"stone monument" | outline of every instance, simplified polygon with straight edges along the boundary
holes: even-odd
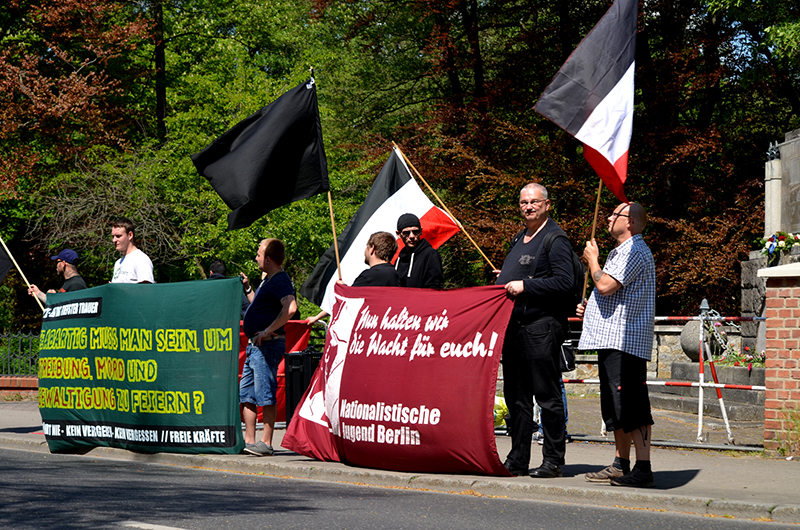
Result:
[[[785,134],[784,142],[771,144],[767,156],[768,160],[765,165],[765,238],[781,231],[792,233],[800,233],[800,129]],[[766,282],[764,278],[757,275],[757,270],[767,267],[767,258],[759,250],[750,252],[748,260],[741,263],[741,283],[742,291],[741,310],[742,316],[765,316]],[[765,349],[765,335],[766,327],[764,322],[743,322],[741,327],[742,345],[758,351]],[[781,256],[778,265],[800,262],[800,245],[792,248],[790,253]]]

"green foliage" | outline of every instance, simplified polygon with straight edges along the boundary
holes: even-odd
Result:
[[[591,235],[598,178],[583,158],[582,145],[530,109],[567,57],[608,8],[607,0],[504,2],[495,1],[283,0],[200,0],[136,3],[64,0],[48,0],[40,5],[16,2],[0,10],[0,103],[0,227],[32,281],[58,286],[49,254],[67,245],[84,255],[81,271],[92,286],[107,282],[115,256],[109,237],[109,219],[123,214],[136,220],[144,248],[154,260],[158,282],[205,278],[211,259],[225,260],[230,274],[245,272],[254,282],[259,276],[252,257],[263,237],[281,237],[288,246],[287,270],[299,287],[332,240],[327,198],[321,195],[274,211],[247,229],[227,232],[227,208],[188,158],[233,125],[307,78],[309,65],[315,67],[337,232],[341,231],[362,202],[395,140],[493,263],[491,267],[465,236],[457,235],[441,249],[448,288],[492,283],[491,268],[501,266],[510,239],[518,229],[517,190],[532,180],[549,188],[554,218],[566,229],[578,250]],[[765,145],[800,125],[800,96],[797,6],[787,0],[657,0],[641,5],[637,52],[635,117],[626,188],[629,197],[645,205],[652,219],[644,234],[658,262],[658,314],[692,314],[703,297],[725,314],[739,313],[739,260],[746,257],[763,224],[762,176]],[[154,56],[155,30],[163,31],[166,136],[157,131]],[[20,282],[12,284],[14,313],[8,327],[32,326],[39,311]],[[615,244],[606,235],[603,220],[616,204],[607,190],[601,197],[597,240],[604,254]],[[20,72],[38,87],[33,98],[19,87]],[[303,315],[317,313],[311,303],[300,299]],[[158,7],[163,11],[163,26],[157,26]],[[85,89],[61,92],[66,85]]]
[[[12,324],[15,311],[16,298],[12,288],[5,284],[1,284],[0,287],[0,333],[6,333],[12,328]]]
[[[778,445],[776,449],[782,456],[795,455],[800,455],[800,411],[787,407],[783,407],[781,411],[783,418],[782,424],[784,427],[783,431],[778,436]]]

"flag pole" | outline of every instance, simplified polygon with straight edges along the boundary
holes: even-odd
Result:
[[[425,185],[452,219],[457,223],[460,228],[493,270],[497,269],[469,234],[462,224],[452,213],[436,193],[425,180],[399,147],[393,140],[393,145],[401,154],[406,162],[413,170],[417,176]]]
[[[594,239],[596,234],[596,229],[599,212],[599,206],[600,202],[601,192],[603,188],[603,182],[601,178],[600,181],[597,193],[596,204],[594,213],[594,217],[592,227],[591,237],[590,241]],[[585,276],[583,285],[582,296],[582,301],[586,296],[586,292],[588,284],[588,280],[590,271],[588,267],[587,267],[585,272]]]
[[[15,266],[28,287],[30,289],[31,285],[24,274],[13,256],[6,245],[5,241],[3,239],[0,235],[0,241],[6,253],[12,261]],[[44,313],[44,308],[41,302],[38,297],[34,296],[40,308]]]
[[[328,199],[332,230],[333,234],[333,238],[337,268],[339,280],[342,280],[342,277],[338,244],[337,236],[335,226],[333,209],[332,204],[332,197],[330,191],[328,191]]]
[[[328,190],[327,195],[328,197],[329,209],[333,238],[333,242],[335,253],[338,275],[339,280],[342,280],[342,277],[337,235],[335,227],[334,215],[332,201],[332,196],[330,190]],[[314,67],[310,65],[309,70],[311,79],[314,80]]]

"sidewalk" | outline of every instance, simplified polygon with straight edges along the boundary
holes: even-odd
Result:
[[[89,452],[91,456],[238,472],[259,473],[276,476],[386,487],[401,487],[456,493],[665,511],[800,524],[800,462],[796,459],[764,459],[760,453],[679,449],[653,447],[652,458],[656,487],[647,489],[622,488],[586,482],[583,474],[603,468],[613,459],[613,444],[575,441],[567,446],[567,459],[563,478],[546,480],[523,477],[512,478],[463,475],[418,474],[350,467],[345,464],[315,461],[279,447],[285,431],[277,430],[275,440],[276,456],[259,458],[245,455],[202,455],[162,454],[148,455],[110,448],[96,448]],[[0,402],[0,448],[48,452],[37,404],[32,401]],[[570,433],[599,436],[600,423],[591,411],[594,403],[591,398],[581,399],[570,397]],[[686,418],[670,420],[659,411],[654,411],[656,426],[662,424],[671,433],[690,432],[693,440],[696,433]],[[498,451],[502,459],[510,448],[510,438],[500,435],[497,439]],[[583,422],[597,426],[594,433],[578,433]],[[532,467],[539,464],[539,447],[534,445]]]

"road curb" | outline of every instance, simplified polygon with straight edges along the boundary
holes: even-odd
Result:
[[[407,473],[352,467],[340,463],[314,461],[287,451],[278,451],[275,457],[258,458],[242,455],[200,455],[169,453],[148,454],[107,447],[96,447],[81,456],[230,472],[266,475],[282,478],[302,479],[356,485],[399,488],[457,494],[481,495],[514,499],[583,504],[597,506],[684,513],[705,516],[718,516],[788,523],[800,523],[800,504],[771,504],[661,493],[643,489],[625,489],[610,486],[606,489],[586,488],[536,482],[521,476],[517,478],[456,476]],[[0,447],[50,453],[46,443],[0,433]]]

